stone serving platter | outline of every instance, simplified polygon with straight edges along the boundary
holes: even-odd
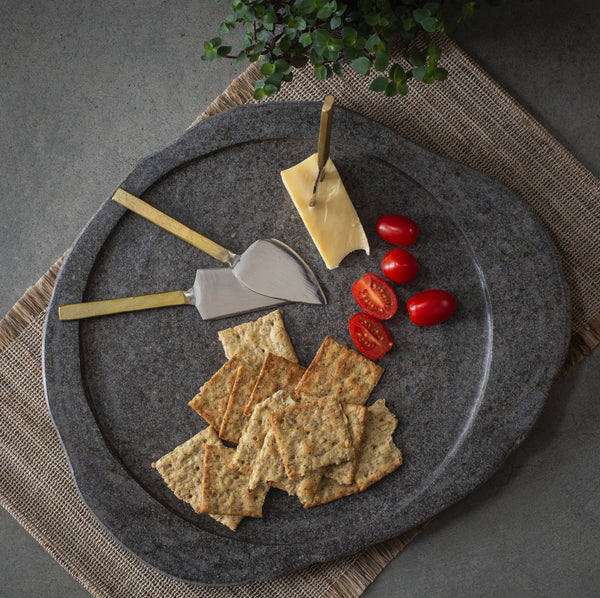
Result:
[[[395,346],[379,363],[386,369],[368,404],[382,397],[399,421],[394,439],[405,455],[403,466],[365,492],[311,509],[303,509],[297,499],[273,488],[267,496],[262,519],[245,518],[235,533],[176,499],[150,464],[205,427],[205,422],[186,404],[226,360],[216,332],[263,315],[268,311],[205,322],[191,305],[64,323],[58,320],[58,306],[62,304],[190,288],[198,267],[219,267],[211,258],[108,199],[76,240],[61,270],[48,313],[44,341],[44,379],[49,409],[68,457],[80,494],[95,516],[118,541],[146,563],[172,577],[196,584],[227,585],[270,579],[313,563],[345,556],[409,530],[459,500],[490,476],[531,431],[564,359],[570,335],[570,305],[557,253],[542,224],[519,197],[495,180],[420,148],[387,128],[350,111],[336,107],[330,150],[368,235],[372,253],[352,252],[335,271],[327,270],[284,189],[279,173],[316,151],[321,104],[313,103],[275,103],[235,108],[201,122],[168,147],[146,159],[119,185],[238,254],[259,238],[277,238],[295,248],[313,269],[329,301],[326,306],[291,304],[279,308],[301,364],[308,366],[326,334],[351,347],[347,322],[358,309],[350,293],[351,283],[368,271],[380,273],[381,259],[391,247],[374,232],[379,215],[399,212],[419,222],[421,233],[411,250],[421,263],[418,277],[407,285],[393,285],[401,307],[387,324]],[[459,304],[451,319],[436,327],[412,326],[404,305],[414,293],[438,287],[454,293]]]

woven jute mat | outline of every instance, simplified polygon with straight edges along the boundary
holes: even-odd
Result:
[[[284,597],[359,596],[389,562],[419,533],[419,529],[338,561],[313,565],[301,571],[276,580],[226,588],[208,588],[180,583],[145,565],[116,542],[89,511],[78,494],[69,466],[46,407],[42,378],[41,348],[44,319],[61,259],[21,299],[0,324],[0,503],[58,562],[95,596],[120,597],[186,597],[263,596]],[[571,289],[573,338],[566,368],[585,356],[600,340],[600,183],[513,99],[447,37],[439,35],[436,40],[443,49],[443,65],[451,74],[443,84],[415,85],[407,97],[386,98],[368,91],[363,78],[347,70],[345,77],[318,83],[307,70],[296,71],[294,79],[271,101],[320,100],[328,93],[334,94],[337,103],[386,124],[408,138],[436,152],[498,178],[528,202],[543,221],[560,252],[567,281]],[[258,77],[256,67],[250,67],[198,118],[202,119],[250,100],[254,82]]]

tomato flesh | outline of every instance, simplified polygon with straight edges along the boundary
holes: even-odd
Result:
[[[391,318],[396,312],[398,308],[398,304],[396,296],[389,284],[378,276],[372,273],[367,273],[352,285],[352,293],[360,308],[367,314],[375,318],[385,320]]]
[[[413,323],[420,326],[428,326],[438,324],[448,319],[454,313],[456,306],[456,300],[454,296],[443,290],[434,289],[422,292],[415,295],[407,301],[407,306],[410,318]]]
[[[352,316],[349,321],[349,331],[353,342],[359,351],[367,357],[374,360],[381,358],[392,348],[393,344],[391,337],[384,325],[381,321],[365,313],[357,313]]]
[[[393,214],[388,214],[380,217],[376,224],[376,229],[381,238],[394,245],[403,246],[410,246],[416,242],[419,232],[419,228],[416,222],[409,218],[401,215]]]
[[[385,255],[382,261],[382,270],[384,275],[389,279],[397,283],[407,283],[411,281],[417,276],[419,268],[417,259],[409,252],[401,248],[394,248]]]

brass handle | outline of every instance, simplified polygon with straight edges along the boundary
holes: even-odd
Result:
[[[322,107],[319,134],[317,162],[317,174],[313,188],[313,193],[309,205],[310,209],[315,206],[317,189],[318,184],[323,180],[325,173],[325,166],[329,157],[330,145],[330,139],[334,101],[334,96],[328,95],[325,99]]]
[[[180,305],[191,304],[191,293],[184,291],[172,291],[169,292],[139,296],[89,302],[59,306],[59,317],[60,321],[74,320],[119,313]]]
[[[120,188],[119,188],[113,196],[113,200],[128,209],[160,227],[225,264],[231,267],[237,255],[231,252],[217,243],[211,240],[186,226],[135,196]]]
[[[330,137],[333,111],[334,101],[334,97],[331,95],[327,95],[325,99],[322,107],[320,124],[318,148],[318,164],[319,172],[324,167],[329,157],[330,145]]]

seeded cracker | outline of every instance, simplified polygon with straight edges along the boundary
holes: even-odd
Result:
[[[249,418],[244,415],[244,409],[248,401],[257,379],[257,370],[246,364],[242,364],[238,369],[236,377],[223,418],[221,427],[219,433],[219,437],[237,446],[241,433]]]
[[[284,325],[280,312],[276,310],[254,321],[241,324],[237,326],[217,332],[227,358],[237,354],[248,364],[257,368],[261,367],[268,353],[279,355],[297,364],[298,360]]]
[[[277,392],[267,399],[256,406],[249,421],[242,434],[230,464],[231,468],[239,471],[247,475],[252,474],[252,469],[262,447],[264,439],[270,426],[269,417],[271,414],[295,403],[288,392],[282,390]]]
[[[229,399],[237,376],[238,369],[242,364],[242,360],[238,355],[234,355],[228,360],[210,380],[203,385],[200,391],[188,404],[198,413],[216,430],[220,430]]]
[[[161,458],[151,466],[157,470],[176,497],[190,504],[196,513],[200,513],[200,493],[203,474],[203,466],[204,452],[206,445],[222,445],[214,429],[208,427]],[[224,515],[209,514],[212,518],[233,530],[237,528],[243,517]]]
[[[312,471],[347,461],[353,458],[353,448],[346,417],[338,399],[325,398],[307,403],[302,403],[293,405],[273,414],[270,419],[279,451],[282,457],[286,472],[289,478],[293,479],[303,476]]]
[[[296,391],[296,399],[302,401],[309,397],[322,397],[328,395],[335,395],[344,402],[364,405],[384,371],[382,367],[376,364],[359,353],[338,343],[328,335],[323,342],[317,353],[298,384]]]
[[[384,400],[382,398],[368,408],[362,445],[359,453],[357,467],[355,475],[355,482],[361,492],[396,469],[402,464],[402,455],[400,449],[393,442],[392,435],[398,423],[397,417],[388,410]]]
[[[354,480],[355,472],[357,465],[357,460],[364,433],[367,410],[366,406],[344,403],[342,407],[347,418],[349,430],[353,448],[353,457],[347,462],[336,465],[329,466],[323,470],[324,476],[334,480],[340,484],[351,484]]]
[[[354,483],[349,485],[342,485],[327,477],[323,477],[312,501],[305,506],[310,507],[324,504],[349,495],[364,491],[370,486],[395,470],[402,464],[402,453],[393,443],[392,436],[397,424],[397,418],[386,408],[384,400],[379,400],[368,408],[363,439],[359,453]]]
[[[304,367],[283,357],[268,352],[263,364],[254,388],[244,411],[247,416],[250,416],[255,405],[267,398],[279,390],[293,390],[305,371]]]
[[[269,428],[264,440],[261,450],[252,470],[248,485],[250,491],[263,483],[267,483],[290,494],[297,496],[303,504],[311,502],[322,478],[322,472],[318,470],[310,473],[303,477],[292,480],[288,478],[280,455],[278,451],[273,429]]]
[[[228,465],[235,450],[224,446],[208,445],[205,450],[204,459],[204,473],[201,486],[201,502],[200,511],[204,513],[215,513],[223,515],[262,517],[262,507],[268,489],[268,485],[263,485],[252,492],[248,490],[248,480],[247,476],[229,468]]]

